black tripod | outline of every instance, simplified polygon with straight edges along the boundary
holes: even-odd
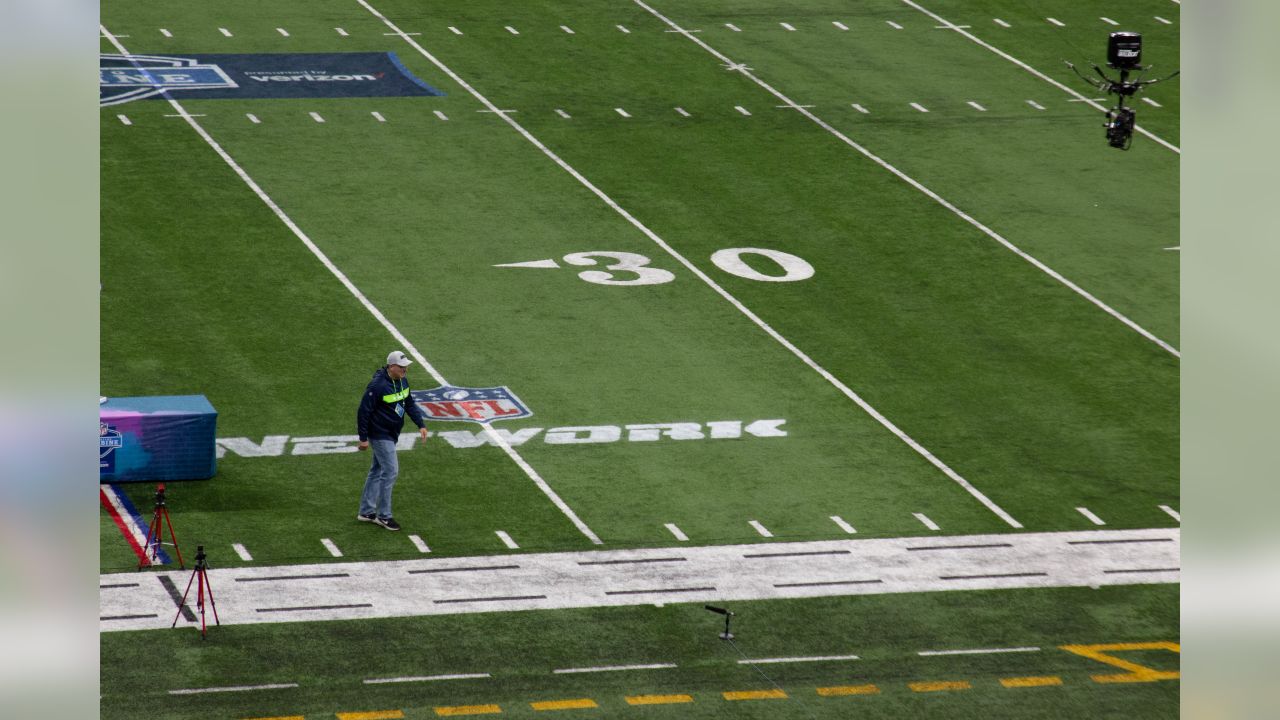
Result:
[[[181,615],[193,582],[195,582],[197,587],[196,607],[200,616],[202,640],[206,634],[205,609],[205,596],[207,592],[209,604],[212,609],[216,624],[220,626],[212,589],[207,576],[206,556],[202,545],[198,545],[193,573],[181,600],[178,611],[170,628],[176,627],[177,620]]]
[[[160,546],[167,544],[172,546],[180,561],[180,568],[185,569],[185,565],[174,532],[166,504],[164,483],[158,483],[155,498],[155,506],[144,549],[144,554],[139,563],[138,570],[147,565],[156,564],[159,558]],[[162,542],[163,529],[162,522],[168,526],[169,531],[172,542],[166,543]]]

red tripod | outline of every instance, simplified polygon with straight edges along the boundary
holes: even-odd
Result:
[[[140,560],[138,570],[147,565],[155,565],[159,558],[160,546],[167,544],[173,547],[179,560],[181,569],[186,569],[174,532],[166,504],[164,483],[158,483],[155,498],[155,508],[144,548],[144,556]],[[167,524],[172,542],[165,544],[162,540],[163,527],[162,523]]]
[[[198,545],[193,573],[181,600],[178,611],[170,628],[176,627],[176,622],[181,615],[193,582],[196,583],[197,589],[196,607],[200,616],[202,640],[206,634],[205,609],[205,597],[206,593],[215,619],[215,624],[220,625],[218,617],[212,589],[207,576],[206,556],[202,545]]]

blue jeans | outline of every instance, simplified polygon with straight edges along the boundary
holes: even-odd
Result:
[[[362,492],[359,513],[363,515],[376,514],[380,519],[392,518],[392,490],[398,475],[398,460],[395,440],[380,438],[370,438],[369,442],[373,457],[372,464]]]

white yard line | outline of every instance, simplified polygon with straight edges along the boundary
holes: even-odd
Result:
[[[957,32],[973,42],[1011,62],[1044,81],[1049,83],[1100,111],[1104,112],[1108,109],[1101,104],[1086,97],[1077,91],[1035,69],[1018,59],[982,40],[968,31],[958,29]],[[1136,130],[1154,141],[1175,152],[1180,154],[1180,148],[1151,133],[1140,126],[1136,126]],[[919,5],[912,0],[901,0],[906,4],[940,22],[947,23],[945,19]],[[998,23],[1008,28],[1008,25],[997,19]]]
[[[415,534],[408,535],[409,539],[419,552],[424,553],[431,553],[430,548],[420,536]]]
[[[933,521],[928,517],[922,513],[913,513],[913,516],[927,528],[933,531],[939,531],[941,528]]]
[[[341,557],[344,555],[341,551],[331,539],[326,538],[322,538],[320,542],[328,551],[333,557]]]
[[[672,523],[666,523],[664,526],[678,541],[685,542],[689,540],[689,539],[681,529]]]
[[[298,688],[298,683],[282,683],[280,684],[271,684],[244,686],[235,686],[202,688],[169,690],[168,693],[172,695],[182,695],[225,692],[238,692],[260,690],[275,689]]]
[[[648,227],[641,222],[534,136],[508,113],[498,113],[502,120],[611,208],[759,327],[850,399],[883,426],[963,488],[972,496],[1012,527],[1021,528],[1021,524],[962,477],[898,427],[845,384],[778,332]],[[404,40],[490,110],[498,112],[497,106],[435,57],[412,38],[404,36]],[[894,172],[912,183],[1010,247],[1006,241],[925,188],[893,168]],[[393,30],[399,29],[364,0],[356,0]],[[795,103],[761,82],[745,68],[742,74],[769,89],[777,97],[790,105]],[[730,60],[712,49],[696,36],[686,32],[686,36],[729,64]],[[484,425],[492,438],[512,454],[514,450],[488,425]],[[839,133],[803,107],[796,110],[835,133]],[[887,168],[891,167],[842,135],[837,135]],[[566,505],[561,509],[571,516],[585,533],[591,532]],[[671,26],[677,26],[638,0],[639,4]],[[534,475],[530,467],[527,472]]]
[[[974,101],[967,101],[967,104],[972,107],[976,110],[982,112],[986,112],[986,108],[980,104]]]
[[[830,516],[830,518],[840,529],[849,534],[855,534],[856,530],[853,526],[838,516]]]
[[[1171,517],[1176,521],[1180,522],[1180,513],[1167,505],[1160,505],[1159,508]]]
[[[923,656],[938,656],[961,655],[990,654],[1015,653],[1040,652],[1041,648],[1037,647],[1018,647],[1014,648],[965,649],[957,650],[935,650],[919,651],[916,655]]]
[[[468,674],[451,674],[428,676],[419,676],[384,678],[363,679],[362,684],[378,684],[424,682],[471,679],[486,679],[492,677],[490,673],[470,673]]]
[[[1081,507],[1077,507],[1076,510],[1095,525],[1101,526],[1106,524],[1103,520],[1087,508]]]
[[[500,530],[494,532],[508,549],[519,549],[519,545],[515,542],[507,532]]]
[[[647,664],[574,668],[554,669],[552,674],[567,674],[590,673],[624,671],[656,669],[667,669],[676,668],[677,664],[667,663],[660,663],[658,664]]]
[[[1069,532],[887,538],[847,538],[801,542],[766,540],[740,545],[694,546],[439,558],[421,556],[405,560],[364,562],[337,561],[272,567],[259,565],[217,566],[209,570],[222,625],[601,607],[643,606],[665,601],[693,603],[966,590],[1177,583],[1181,533],[1178,527],[1131,530],[1092,529]],[[127,592],[99,594],[100,631],[168,629],[174,616],[174,600],[160,579],[129,572],[100,575],[100,586],[117,584],[124,578],[137,585]],[[184,586],[191,572],[172,569],[159,573]],[[937,551],[920,552],[922,543]]]
[[[380,113],[376,111],[372,111],[371,114],[377,121],[385,123],[386,121],[385,117]]]
[[[769,538],[773,537],[773,534],[759,522],[755,520],[750,520],[748,523],[757,533],[764,537]]]
[[[235,543],[231,546],[240,559],[247,562],[254,560],[243,544]]]
[[[837,655],[833,656],[811,656],[771,658],[741,659],[736,662],[739,664],[771,664],[813,662],[840,661],[859,660],[860,658],[855,655]]]

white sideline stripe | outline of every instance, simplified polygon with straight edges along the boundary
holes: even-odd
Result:
[[[928,109],[916,102],[913,102],[909,105],[918,111],[924,113],[928,113],[929,111]]]
[[[780,24],[785,30],[795,32],[796,28],[788,23],[782,22],[778,24]]]
[[[511,538],[509,534],[504,531],[498,530],[495,533],[508,549],[520,549],[517,543]]]
[[[463,32],[458,29],[458,28],[453,26],[449,26],[448,29],[452,32],[457,35],[463,35]]]
[[[677,665],[672,663],[658,663],[656,664],[647,664],[574,668],[554,669],[552,674],[567,674],[588,673],[622,671],[677,668]]]
[[[1006,28],[1010,28],[1011,26],[1010,24],[999,18],[992,19],[997,24],[1001,26]]]
[[[514,35],[519,35],[519,32],[511,26],[505,26],[505,29]]]
[[[336,28],[335,29],[335,30],[339,35],[343,37],[347,37],[348,35],[347,31],[344,29],[340,27]]]
[[[935,531],[939,531],[940,527],[932,520],[922,513],[913,513],[914,517],[930,530]]]
[[[434,115],[441,120],[446,121],[449,119],[443,112],[439,110],[435,110]]]
[[[690,113],[689,113],[681,107],[676,107],[675,110],[676,112],[684,117],[691,117]]]
[[[891,21],[886,21],[886,23],[895,29],[902,30],[903,26],[895,22]]]
[[[561,117],[567,119],[571,119],[571,116],[561,109],[556,108],[555,112]]]
[[[750,520],[749,525],[755,529],[757,533],[764,537],[769,538],[773,537],[773,534],[759,522],[755,520]]]
[[[343,555],[339,548],[335,545],[331,539],[326,538],[322,538],[321,542],[328,551],[333,557],[342,557]]]
[[[625,118],[629,118],[632,116],[626,112],[623,108],[615,108],[615,111],[620,115]]]
[[[1181,357],[1177,350],[1040,261],[1018,248],[993,230],[966,213],[903,172],[852,140],[808,110],[798,109],[801,113],[845,143],[940,204],[1045,273],[1057,280],[1092,303],[1175,356]],[[781,100],[790,104],[794,102],[744,68],[741,73]],[[727,65],[734,64],[732,60],[715,50],[698,38],[690,36],[691,40]],[[673,23],[640,0],[633,0],[652,14],[674,27]],[[933,14],[940,23],[947,21]],[[956,30],[971,37],[966,30]],[[959,482],[967,482],[955,475]],[[1012,525],[1012,518],[1006,518]],[[993,503],[989,508],[995,509]]]
[[[843,31],[847,31],[849,28],[842,23],[837,21],[833,21],[833,25],[837,28]]]
[[[226,28],[219,28],[220,33],[226,37],[231,37],[233,36],[231,32]]]
[[[616,25],[617,28],[622,32],[626,34],[630,34],[631,31],[624,26],[622,25]]]
[[[684,542],[690,540],[674,523],[667,523],[663,526],[674,535],[674,537],[679,541]]]
[[[430,549],[423,539],[419,536],[415,534],[412,534],[408,536],[410,540],[419,552],[424,553],[430,553]]]
[[[851,389],[783,336],[645,225],[546,146],[507,113],[497,113],[502,120],[626,220],[757,325],[923,457],[957,483],[1012,527],[1021,528],[1021,524],[871,406]],[[428,52],[415,39],[404,37],[405,41],[488,108],[496,112],[498,108],[469,84]],[[521,457],[518,462],[574,523],[597,544],[602,543],[594,534],[541,479]],[[490,424],[484,424],[489,436],[514,458],[519,458],[508,442],[495,432]],[[688,37],[728,64],[733,62],[712,49],[694,35],[686,33]],[[356,0],[391,28],[396,29],[393,24],[368,4],[367,0]],[[835,133],[835,129],[820,120],[807,109],[796,109]],[[643,3],[635,1],[672,27],[676,25]],[[769,90],[786,103],[795,103],[766,85]],[[750,71],[742,70],[742,74],[763,85]],[[947,204],[941,198],[930,193],[937,201]],[[993,236],[999,238],[993,231],[985,230]],[[871,155],[855,144],[852,144],[866,154]],[[874,159],[889,168],[882,160]],[[895,169],[894,173],[907,177]]]
[[[309,115],[315,122],[320,123],[325,123],[325,119],[316,112],[310,112]]]
[[[814,656],[792,657],[768,658],[742,659],[737,661],[738,664],[773,664],[784,663],[807,662],[835,661],[856,660],[861,659],[855,655],[838,655],[836,656]]]
[[[117,117],[121,123],[127,126],[132,125],[132,123],[126,115],[122,114],[118,114]]]
[[[472,679],[483,679],[492,677],[489,673],[471,673],[469,674],[452,674],[429,676],[419,676],[364,679],[362,684],[377,684],[419,682]]]
[[[172,33],[169,30],[162,28],[158,31],[165,37],[169,38],[173,37]]]
[[[1156,101],[1149,97],[1143,97],[1142,100],[1152,106],[1159,108],[1163,106]]]
[[[1180,513],[1167,505],[1160,505],[1159,508],[1172,517],[1176,521],[1180,522]]]
[[[1051,17],[1047,17],[1046,20],[1052,24],[1059,27],[1065,27],[1066,25],[1060,21],[1056,19]]]
[[[568,27],[564,25],[560,25],[560,27],[565,33],[570,34],[576,34],[573,30]]]
[[[180,695],[221,692],[235,692],[259,690],[294,688],[298,687],[298,683],[281,683],[279,684],[271,684],[244,686],[234,686],[203,688],[169,690],[168,693],[174,695]]]
[[[857,103],[852,103],[851,107],[863,114],[869,114],[869,112],[866,108],[861,105]]]
[[[1083,507],[1077,507],[1076,510],[1095,525],[1101,526],[1107,524],[1095,514],[1088,509]]]
[[[725,23],[725,27],[729,29],[734,32],[742,32],[739,28],[733,24],[729,23]]]
[[[243,544],[235,543],[231,546],[241,560],[248,562],[254,560]]]
[[[1015,648],[966,649],[956,650],[935,650],[919,651],[916,655],[923,656],[937,656],[960,655],[987,654],[1014,653],[1039,652],[1042,649],[1038,647],[1019,647]]]
[[[1114,26],[1118,26],[1119,23],[1112,19],[1108,17],[1103,16],[1099,18],[1099,19],[1108,24]]]
[[[1025,102],[1032,107],[1038,110],[1044,111],[1046,108],[1035,101],[1029,99]]]
[[[261,122],[259,118],[255,115],[251,113],[246,113],[246,117],[254,124],[260,124]]]
[[[830,516],[830,519],[845,532],[851,534],[856,534],[856,529],[847,522],[838,516]]]
[[[967,101],[968,105],[979,111],[984,112],[986,111],[986,108],[974,101]]]
[[[376,111],[372,111],[371,114],[378,122],[386,122],[385,118],[380,113]]]
[[[283,28],[276,28],[276,29],[281,35],[285,37],[289,37],[290,36],[288,32],[288,31]]]
[[[965,30],[956,30],[961,34],[973,42],[981,46],[1011,62],[1037,77],[1049,83],[1080,100],[1086,102],[1097,110],[1105,112],[1108,108],[1086,97],[1077,91],[1046,75]],[[1177,153],[1181,152],[1178,147],[1162,139],[1140,126],[1135,126],[1136,130],[1156,142]],[[922,7],[911,0],[901,0],[906,4],[940,22],[948,22],[940,16]],[[1009,27],[1006,23],[997,19],[997,23]]]
[[[1172,25],[1172,22],[1162,17],[1158,16],[1154,16],[1154,19],[1164,24]]]
[[[745,116],[749,116],[752,114],[741,105],[736,105],[735,108],[738,112]]]

